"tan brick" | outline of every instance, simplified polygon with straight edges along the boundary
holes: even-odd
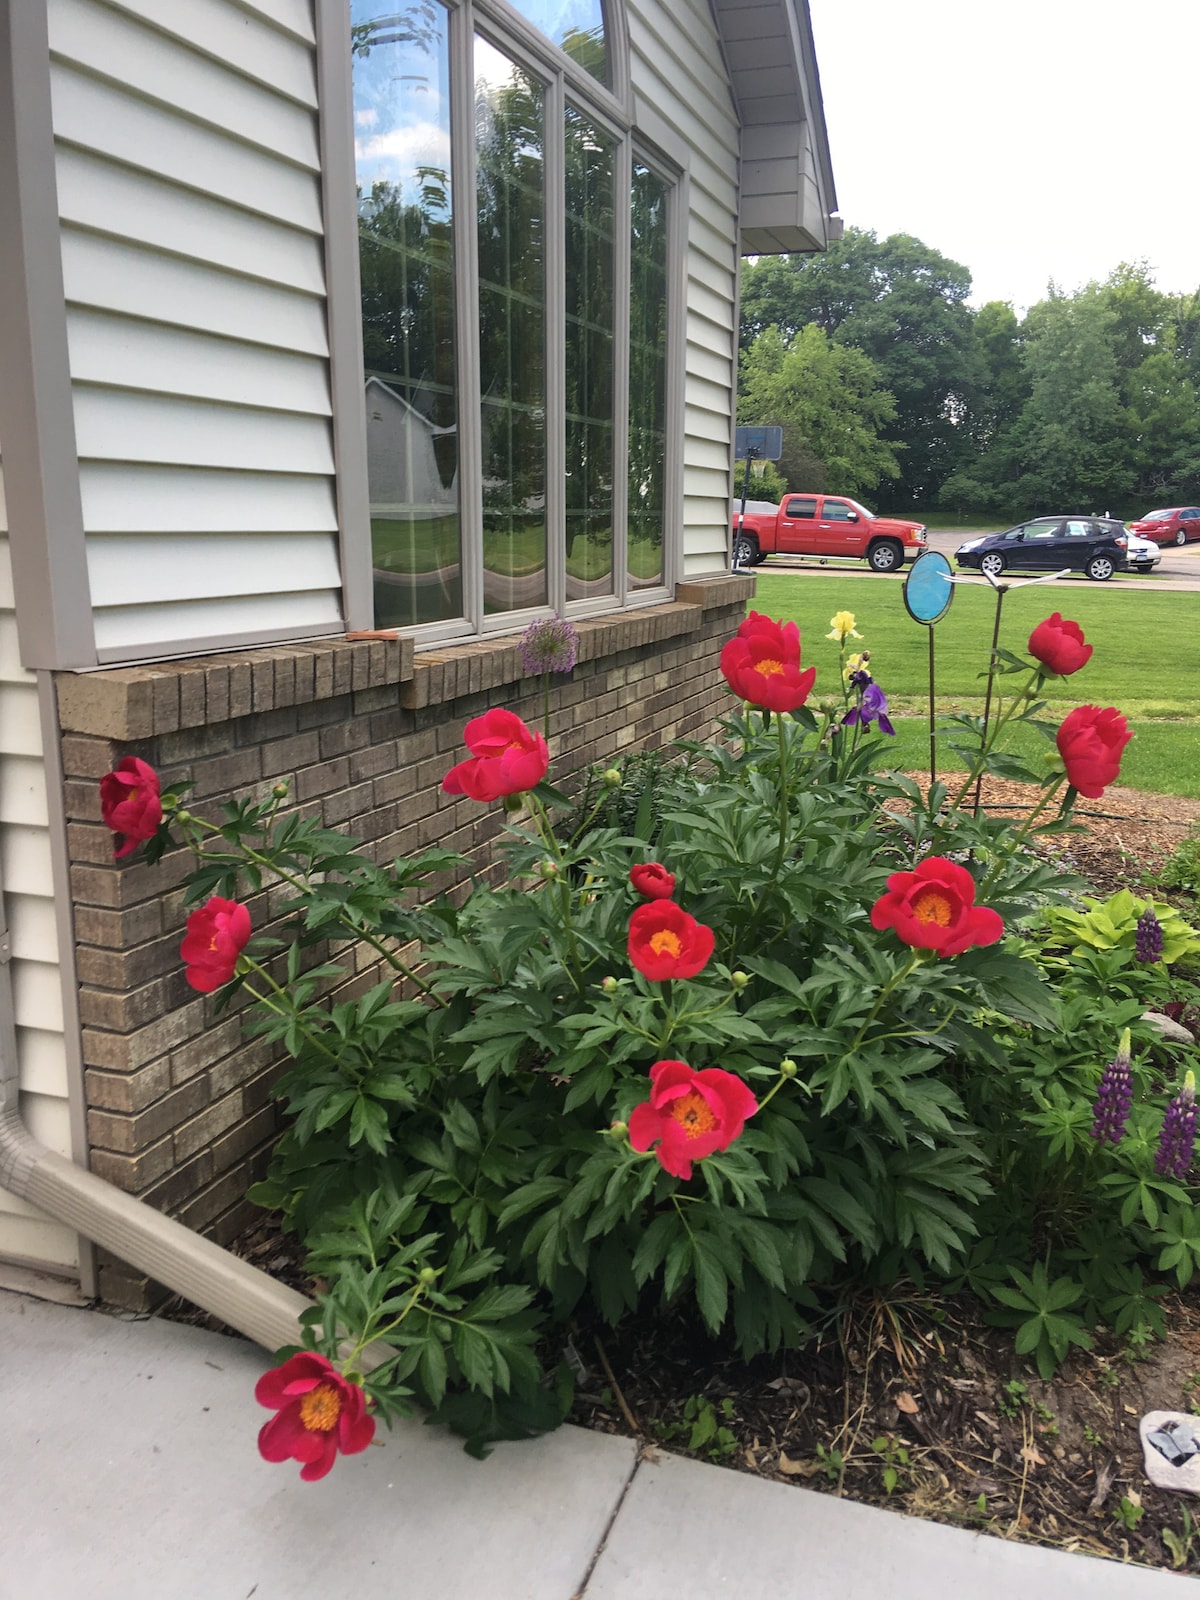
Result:
[[[69,777],[97,780],[113,769],[120,757],[111,740],[104,738],[67,734],[60,740],[64,773]]]
[[[124,1113],[137,1113],[161,1097],[171,1086],[169,1062],[161,1059],[135,1072],[125,1073],[112,1073],[89,1069],[85,1072],[85,1089],[89,1107]]]
[[[172,1092],[144,1110],[134,1115],[122,1115],[108,1111],[90,1110],[87,1117],[89,1141],[92,1146],[129,1154],[136,1154],[202,1110],[208,1099],[208,1088],[204,1080],[198,1079]]]
[[[231,659],[229,665],[229,717],[238,718],[250,714],[253,708],[253,671],[250,659]]]
[[[93,1150],[91,1154],[91,1169],[97,1176],[127,1192],[136,1194],[167,1172],[172,1164],[172,1139],[168,1135],[151,1147],[135,1155],[119,1154],[104,1150]]]
[[[213,1141],[239,1121],[242,1113],[241,1092],[235,1091],[201,1112],[174,1132],[174,1156],[176,1160],[185,1159]]]
[[[242,1025],[239,1017],[235,1015],[223,1020],[172,1051],[170,1058],[171,1082],[176,1086],[186,1082],[207,1069],[211,1069],[212,1074],[219,1072],[221,1059],[231,1050],[235,1049],[242,1036]],[[217,1092],[214,1078],[210,1078],[211,1092]]]
[[[205,1188],[212,1180],[216,1170],[211,1149],[204,1149],[187,1161],[175,1164],[167,1175],[147,1189],[141,1198],[161,1211],[176,1214],[181,1206]]]

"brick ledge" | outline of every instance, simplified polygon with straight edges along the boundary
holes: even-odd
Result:
[[[333,698],[355,691],[397,685],[400,706],[417,709],[518,681],[525,677],[516,636],[472,641],[415,656],[412,638],[350,638],[322,640],[145,666],[55,674],[60,730],[128,742],[221,723],[235,718]],[[745,604],[754,594],[754,577],[725,575],[679,583],[674,601],[576,622],[582,662],[668,641],[699,630],[708,611]]]

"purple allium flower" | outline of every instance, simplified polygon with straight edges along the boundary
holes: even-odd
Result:
[[[527,627],[519,642],[524,670],[530,674],[554,672],[563,673],[571,671],[577,662],[579,640],[577,632],[570,621],[560,617],[536,619]]]
[[[1165,1114],[1155,1161],[1157,1174],[1182,1180],[1186,1177],[1192,1164],[1197,1116],[1194,1073],[1188,1070],[1183,1086],[1169,1104]]]
[[[1132,1104],[1133,1090],[1131,1072],[1130,1031],[1127,1027],[1123,1032],[1116,1056],[1105,1068],[1101,1078],[1093,1110],[1094,1122],[1091,1133],[1094,1140],[1118,1145],[1123,1135]]]
[[[1162,928],[1152,907],[1148,906],[1137,921],[1135,933],[1135,954],[1138,961],[1144,963],[1154,963],[1162,960],[1163,952],[1163,937]]]
[[[887,714],[888,702],[884,693],[876,683],[869,681],[862,692],[859,705],[851,709],[842,719],[843,725],[852,725],[860,723],[869,729],[871,722],[877,720],[880,731],[891,736],[895,736],[895,729]]]

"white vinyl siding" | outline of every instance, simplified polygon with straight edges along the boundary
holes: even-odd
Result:
[[[66,1064],[46,794],[37,688],[34,676],[20,665],[2,481],[0,474],[0,886],[12,943],[11,977],[16,1015],[20,1110],[33,1136],[67,1158],[71,1153]],[[20,1199],[0,1189],[0,1257],[32,1261],[67,1270],[78,1269],[77,1242],[73,1232],[41,1216]]]
[[[736,385],[736,279],[739,255],[737,186],[739,131],[710,6],[700,0],[679,0],[670,6],[654,0],[627,0],[632,88],[637,100],[651,108],[689,148],[689,182],[684,452],[684,576],[691,577],[728,568],[730,465]]]
[[[188,648],[341,630],[342,616],[329,373],[314,32],[309,0],[49,0],[53,117],[76,432],[97,650],[105,661],[188,653]]]

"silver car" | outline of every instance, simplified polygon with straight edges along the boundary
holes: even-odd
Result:
[[[1128,569],[1144,574],[1149,573],[1161,563],[1162,555],[1158,544],[1127,529],[1128,546],[1127,551]]]

